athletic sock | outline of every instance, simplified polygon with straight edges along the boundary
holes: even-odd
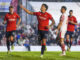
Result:
[[[41,55],[43,55],[45,50],[45,45],[42,45],[41,51]]]
[[[72,41],[70,41],[70,49],[72,45]]]
[[[10,50],[10,42],[11,41],[7,40],[7,48],[9,52]]]
[[[65,44],[63,44],[61,45],[62,51],[65,51]]]

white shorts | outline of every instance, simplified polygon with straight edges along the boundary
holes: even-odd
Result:
[[[67,30],[62,30],[64,31],[60,31],[60,38],[64,38]]]

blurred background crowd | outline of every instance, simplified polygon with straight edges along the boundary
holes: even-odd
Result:
[[[28,25],[30,24],[26,24],[22,23],[17,29],[15,36],[15,41],[14,45],[17,46],[23,46],[24,44],[31,45],[38,45],[38,31],[37,24],[36,23],[32,24]],[[48,40],[47,41],[47,45],[50,46],[57,45],[58,41],[56,39],[57,36],[55,30],[53,29],[57,27],[58,26],[53,26],[49,31]],[[6,30],[6,25],[3,25],[1,22],[0,24],[0,46],[5,46],[6,44],[6,36],[5,38]],[[80,24],[76,26],[75,25],[74,37],[73,41],[73,45],[80,45]],[[66,39],[65,40],[66,42]]]

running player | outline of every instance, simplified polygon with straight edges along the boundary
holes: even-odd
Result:
[[[49,28],[51,28],[52,25],[53,27],[54,22],[55,24],[54,20],[51,15],[47,12],[46,12],[48,8],[49,7],[45,4],[42,4],[41,8],[41,12],[32,12],[25,8],[21,5],[20,6],[24,11],[31,15],[33,15],[37,16],[38,22],[38,33],[39,31],[38,35],[39,33],[39,38],[41,41],[42,48],[41,49],[41,56],[42,58],[45,50],[46,42],[48,36],[48,32]],[[53,24],[49,25],[49,20],[53,21],[52,22],[52,23]]]
[[[68,18],[67,13],[66,15],[66,10],[67,10],[66,6],[62,6],[61,9],[61,11],[62,15],[61,15],[59,24],[57,28],[57,32],[56,30],[57,33],[59,29],[60,31],[60,43],[62,51],[61,57],[62,56],[66,55],[65,50],[64,38],[67,30]]]
[[[14,12],[14,8],[15,7],[11,6],[9,8],[9,13],[6,14],[4,20],[3,24],[7,23],[6,32],[7,44],[8,54],[10,51],[10,42],[11,44],[11,49],[14,49],[14,44],[13,46],[14,41],[14,37],[16,29],[16,27],[18,27],[21,21],[21,20],[20,16],[16,13]],[[17,21],[17,19],[19,19],[18,22]],[[15,23],[17,22],[17,24]]]
[[[67,41],[66,39],[67,45],[68,48],[67,49],[69,52],[72,44],[73,36],[75,28],[75,25],[77,25],[77,21],[75,16],[73,16],[73,10],[71,10],[69,11],[68,22],[69,20],[67,30],[66,37]],[[70,40],[69,41],[69,39],[70,39]]]

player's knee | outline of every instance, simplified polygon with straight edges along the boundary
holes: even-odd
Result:
[[[13,35],[12,37],[11,35],[10,40],[13,41],[14,39]]]
[[[64,44],[63,40],[61,43],[62,44]]]
[[[46,45],[46,40],[48,39],[42,39],[42,45]]]
[[[47,38],[46,40],[45,37],[42,41],[44,42],[42,43],[46,43]]]
[[[64,40],[61,40],[60,43],[63,44],[64,44]]]
[[[69,35],[68,36],[67,34],[66,39],[69,39]]]

